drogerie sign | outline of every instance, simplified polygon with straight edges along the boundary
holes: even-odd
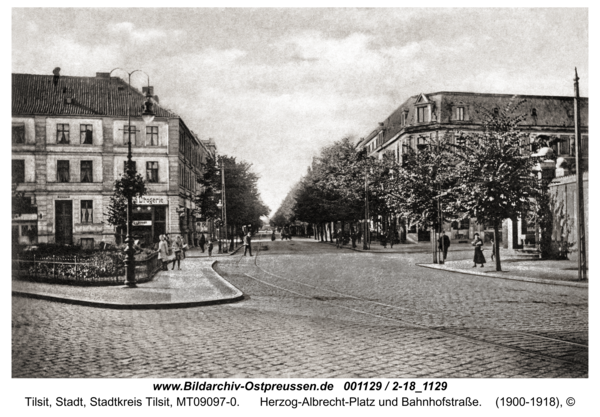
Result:
[[[139,205],[168,205],[168,200],[166,196],[145,196],[141,197],[136,197],[133,199],[133,203]]]

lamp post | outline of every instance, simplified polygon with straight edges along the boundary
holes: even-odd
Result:
[[[125,264],[126,268],[126,285],[131,288],[136,287],[135,270],[135,264],[133,244],[133,240],[131,235],[132,227],[132,201],[133,195],[127,192],[127,221],[126,240],[127,244]],[[131,134],[132,133],[131,124],[131,75],[137,72],[142,72],[147,76],[148,82],[148,87],[150,86],[148,74],[141,70],[136,70],[128,72],[120,68],[115,68],[109,73],[109,77],[114,71],[119,70],[123,71],[128,74],[129,98],[127,105],[128,123],[127,127],[128,131],[128,143],[127,166],[126,174],[130,180],[136,175],[136,170],[133,166],[132,161]],[[143,121],[147,124],[153,122],[155,115],[153,108],[153,104],[151,100],[150,89],[148,88],[142,116]]]
[[[228,253],[228,230],[227,225],[226,204],[226,200],[225,177],[225,166],[224,168],[225,163],[223,158],[221,158],[221,171],[222,193],[222,197],[223,201],[222,206],[222,218],[224,223],[225,235],[225,244],[223,249],[223,253]]]
[[[218,236],[219,234],[218,248],[218,252],[219,254],[223,253],[222,250],[222,244],[221,240],[222,230],[223,223],[222,225],[222,220],[219,220],[218,223],[219,227],[219,231]],[[221,209],[222,211],[223,205],[220,199],[219,202],[217,204],[217,208]]]

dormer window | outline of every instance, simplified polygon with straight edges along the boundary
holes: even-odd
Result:
[[[464,121],[464,116],[465,112],[464,111],[464,107],[457,107],[456,112],[456,120],[463,121]]]
[[[422,123],[426,121],[426,107],[424,106],[417,108],[417,121],[418,123]]]
[[[498,116],[499,114],[499,108],[495,107],[493,110],[493,114],[494,116]]]
[[[408,115],[408,111],[403,111],[401,115],[401,124],[402,126],[406,126],[407,124]]]

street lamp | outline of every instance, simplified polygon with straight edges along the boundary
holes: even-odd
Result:
[[[218,249],[218,253],[223,253],[222,246],[221,238],[222,232],[222,226],[223,228],[222,220],[219,220],[218,224],[219,228],[219,236]],[[217,208],[221,209],[224,207],[221,200],[219,200],[219,202],[217,204]]]
[[[127,221],[126,240],[127,244],[125,264],[126,268],[126,285],[131,288],[136,287],[135,270],[135,262],[133,244],[133,240],[131,235],[132,227],[132,194],[127,192]],[[128,76],[129,91],[128,110],[128,123],[127,127],[128,131],[128,135],[127,176],[131,180],[135,175],[137,170],[133,167],[132,160],[131,137],[132,130],[131,127],[131,107],[132,103],[131,84],[131,75],[137,72],[142,72],[147,76],[148,82],[148,87],[150,86],[148,74],[141,70],[136,70],[128,72],[120,68],[115,68],[109,73],[109,77],[114,71],[119,70],[124,71]],[[153,110],[153,104],[151,100],[150,88],[148,88],[144,105],[144,110],[142,113],[142,118],[145,124],[151,123],[154,120],[155,114]]]

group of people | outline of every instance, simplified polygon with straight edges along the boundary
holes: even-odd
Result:
[[[471,243],[472,246],[474,246],[474,250],[473,267],[477,267],[478,263],[482,268],[486,262],[483,252],[483,241],[480,237],[478,233],[474,233],[474,239]],[[442,256],[441,263],[445,263],[449,246],[450,246],[450,240],[443,230],[440,237],[438,240],[438,247]],[[492,247],[492,251],[491,258],[493,262],[495,255],[495,244],[493,238],[491,239]]]
[[[205,251],[205,245],[208,252],[208,256],[211,258],[214,245],[212,239],[207,240],[203,232],[201,235],[198,239],[197,243],[200,248],[202,253],[206,252]]]
[[[174,270],[176,263],[178,270],[181,270],[180,265],[181,260],[185,258],[185,248],[186,248],[180,235],[177,235],[175,239],[171,242],[171,239],[166,235],[163,234],[159,236],[158,256],[162,263],[162,270],[168,270],[168,265],[172,260],[173,264],[171,269]]]

